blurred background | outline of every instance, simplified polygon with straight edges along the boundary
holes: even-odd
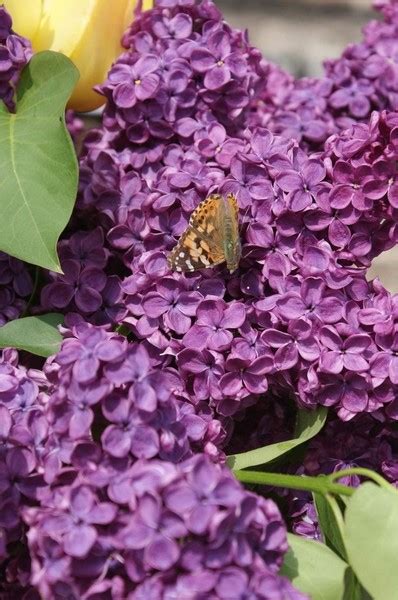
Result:
[[[316,76],[322,74],[322,61],[327,58],[337,57],[348,43],[360,40],[362,26],[376,15],[371,8],[371,0],[215,0],[225,15],[227,21],[234,26],[248,29],[251,42],[261,50],[266,58],[279,64],[297,76],[312,75]]]
[[[248,29],[250,42],[261,50],[265,58],[280,65],[297,77],[308,76],[318,76],[322,74],[322,61],[328,58],[336,58],[349,43],[358,42],[361,38],[361,28],[370,20],[379,16],[372,9],[372,0],[214,0],[223,12],[227,21],[233,26]],[[383,254],[375,260],[368,275],[369,280],[378,276],[386,288],[393,292],[398,292],[398,247]]]

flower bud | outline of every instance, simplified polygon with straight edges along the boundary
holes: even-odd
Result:
[[[104,103],[105,99],[93,90],[93,86],[103,82],[112,63],[122,51],[120,40],[125,29],[133,17],[133,11],[140,0],[115,0],[111,3],[107,0],[38,0],[29,0],[29,8],[22,0],[4,0],[5,6],[12,16],[15,31],[31,40],[34,51],[51,50],[63,53],[71,59],[80,72],[80,78],[69,101],[68,107],[83,112],[96,109]],[[153,0],[143,0],[142,9],[152,8]]]

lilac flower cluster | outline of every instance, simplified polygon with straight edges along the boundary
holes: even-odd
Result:
[[[110,253],[104,246],[104,233],[100,226],[87,231],[78,230],[71,234],[69,238],[62,240],[59,244],[58,249],[63,271],[63,275],[57,276],[54,272],[48,275],[49,282],[41,289],[41,302],[48,310],[62,310],[66,312],[75,311],[84,316],[94,315],[98,324],[120,322],[126,315],[127,311],[120,302],[122,295],[120,278],[116,275],[108,275],[106,268],[110,259]]]
[[[186,395],[177,372],[170,368],[159,370],[142,345],[128,344],[125,338],[102,328],[89,325],[79,318],[71,330],[64,331],[66,338],[59,353],[47,362],[44,369],[53,390],[48,400],[46,413],[52,428],[52,435],[48,445],[48,452],[54,459],[48,466],[45,476],[48,482],[55,478],[62,464],[69,464],[76,446],[87,441],[100,438],[104,460],[122,460],[126,466],[138,459],[151,459],[155,457],[177,463],[200,450],[214,459],[223,459],[219,449],[225,436],[225,431],[221,422],[213,418],[211,409],[204,403],[192,404]]]
[[[155,25],[161,17],[169,23],[181,13],[178,5],[173,8],[159,8],[137,22],[126,38],[134,48],[115,64],[103,89],[109,97],[102,131],[90,134],[82,163],[81,213],[102,224],[112,256],[119,256],[127,272],[120,286],[127,315],[119,317],[158,365],[177,367],[188,396],[213,403],[220,414],[229,415],[257,401],[267,390],[293,395],[302,406],[321,404],[335,407],[342,419],[350,419],[357,413],[384,410],[393,419],[396,384],[393,352],[388,352],[388,341],[395,328],[394,301],[377,282],[367,283],[363,268],[369,265],[374,256],[395,244],[396,218],[394,204],[396,113],[375,113],[368,124],[358,124],[329,140],[323,155],[306,153],[293,141],[274,136],[266,129],[242,130],[239,138],[230,138],[221,122],[210,124],[206,140],[194,131],[185,139],[174,132],[172,141],[149,144],[124,138],[126,107],[119,105],[114,74],[153,55],[158,39],[165,54],[164,42]],[[236,193],[241,209],[243,255],[240,272],[228,278],[222,270],[185,276],[170,273],[165,256],[187,225],[190,212],[210,190]],[[206,30],[216,27],[214,20],[202,26],[202,38],[196,30],[194,47],[207,45]],[[48,299],[47,290],[60,289],[58,276],[42,294],[43,307],[55,306]],[[96,308],[79,307],[79,289],[74,280],[69,284],[78,308],[87,314]],[[196,3],[183,8],[184,17],[204,6]],[[134,100],[134,110],[143,110],[149,98]],[[156,98],[165,84],[157,72]],[[95,286],[99,293],[106,281],[97,274]],[[208,109],[218,116],[219,105],[208,100]],[[167,42],[173,49],[181,43],[167,37]],[[220,19],[217,26],[225,31]]]
[[[22,508],[36,503],[39,493],[45,483],[40,468],[49,430],[49,426],[44,414],[46,398],[47,383],[42,371],[29,370],[18,364],[18,353],[14,350],[4,350],[0,355],[0,537],[0,563],[3,574],[0,588],[5,594],[9,587],[13,590],[28,583],[30,574],[30,566],[25,550],[25,529],[21,516]]]
[[[383,13],[383,20],[372,21],[364,28],[362,41],[357,44],[350,44],[339,59],[325,61],[323,78],[304,78],[295,80],[283,72],[275,72],[274,76],[268,79],[266,87],[262,89],[252,104],[253,112],[251,120],[251,126],[260,125],[287,139],[296,139],[304,149],[312,151],[322,150],[324,143],[329,136],[359,122],[367,122],[373,110],[398,110],[397,86],[398,82],[397,60],[398,56],[397,38],[398,30],[398,12],[395,0],[373,2],[375,7]]]
[[[10,320],[18,318],[25,309],[27,305],[26,301],[33,291],[33,283],[27,264],[2,252],[0,252],[0,327]]]
[[[0,6],[0,98],[6,105],[9,111],[13,111],[15,107],[15,90],[19,79],[20,73],[29,60],[32,54],[32,50],[30,42],[23,37],[15,34],[12,28],[12,21],[10,15],[3,6]]]
[[[277,574],[287,545],[285,529],[275,504],[244,490],[227,470],[210,462],[209,458],[200,453],[178,465],[166,461],[140,459],[128,468],[117,463],[107,465],[93,454],[89,461],[83,459],[84,453],[77,448],[76,452],[80,457],[80,468],[72,474],[68,473],[42,495],[40,507],[26,508],[24,517],[29,526],[28,540],[32,561],[32,582],[45,598],[64,596],[74,598],[149,598],[200,597],[229,598],[232,588],[241,592],[233,597],[247,597],[246,585],[253,575],[250,585],[254,596],[267,599],[304,598]]]

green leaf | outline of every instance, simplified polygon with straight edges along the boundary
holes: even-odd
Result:
[[[362,585],[375,600],[398,600],[398,571],[397,567],[398,553],[398,493],[393,489],[382,488],[370,482],[366,482],[358,488],[350,499],[345,513],[346,531],[345,535],[347,552],[350,564]]]
[[[319,523],[326,545],[338,554],[343,560],[347,560],[344,537],[344,522],[342,514],[336,499],[329,494],[323,495],[319,493],[314,493],[313,495]]]
[[[359,582],[350,566],[345,571],[344,586],[344,593],[343,600],[373,600],[364,589]]]
[[[78,78],[78,71],[66,56],[53,52],[42,52],[35,55],[23,70],[17,92],[16,114],[9,113],[2,102],[0,108],[0,250],[26,261],[57,272],[62,272],[56,250],[57,239],[69,220],[76,197],[78,177],[78,167],[75,151],[64,121],[65,106]]]
[[[57,328],[63,321],[64,317],[63,314],[53,313],[43,315],[34,317],[27,317],[11,321],[0,328],[0,348],[12,347],[17,349],[24,350],[36,355],[47,357],[55,353],[59,350],[62,339],[62,337]]]
[[[228,456],[228,464],[232,470],[238,470],[268,463],[283,455],[303,443],[315,436],[322,428],[326,422],[327,414],[327,409],[322,406],[315,410],[299,410],[298,415],[294,439],[277,443],[247,452]]]
[[[293,534],[288,534],[288,540],[290,548],[285,557],[284,563],[281,570],[281,574],[287,576],[300,591],[310,596],[311,600],[342,600],[344,592],[344,577],[347,564],[325,545]]]

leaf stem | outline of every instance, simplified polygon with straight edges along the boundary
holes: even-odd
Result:
[[[33,286],[32,291],[25,309],[19,318],[23,318],[29,315],[30,308],[36,296],[37,291],[39,282],[40,272],[40,268],[37,266],[35,266],[35,272]]]
[[[328,476],[323,475],[315,477],[280,474],[280,473],[265,472],[242,470],[234,471],[235,476],[240,482],[249,483],[257,485],[268,485],[293,489],[297,489],[324,494],[331,494],[349,496],[354,495],[355,489],[341,484],[333,483]]]
[[[360,467],[353,467],[332,473],[327,476],[330,481],[334,481],[342,478],[353,475],[359,475],[367,478],[373,481],[382,487],[391,490],[392,487],[396,492],[396,488],[393,486],[379,474],[369,469]]]

